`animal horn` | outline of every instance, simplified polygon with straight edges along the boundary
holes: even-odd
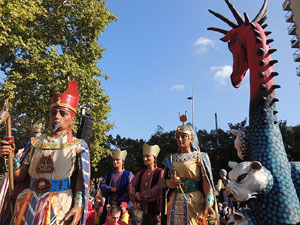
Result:
[[[268,10],[266,10],[265,16],[262,17],[261,20],[260,20],[257,22],[261,25],[265,22],[268,17]]]
[[[267,39],[266,42],[268,44],[272,43],[274,40],[275,39]]]
[[[209,9],[208,11],[215,16],[220,19],[224,22],[226,23],[233,28],[237,28],[238,26],[236,23],[222,15],[216,12],[213,12],[215,11]]]
[[[245,11],[244,13],[245,19],[245,25],[248,26],[250,22],[250,20],[248,15]]]
[[[267,9],[266,9],[268,1],[269,0],[264,0],[264,3],[262,7],[257,15],[254,19],[253,22],[257,22],[261,21],[262,18],[268,16],[266,15]]]
[[[271,34],[273,32],[269,31],[265,31],[265,35],[267,36]]]
[[[244,19],[243,18],[236,8],[233,6],[229,0],[225,0],[226,4],[227,4],[229,9],[230,9],[238,24],[240,25],[244,23]]]
[[[276,49],[269,49],[268,52],[268,54],[272,54],[278,50]]]
[[[206,29],[209,30],[210,30],[219,32],[225,35],[229,32],[228,31],[220,28],[210,27]]]

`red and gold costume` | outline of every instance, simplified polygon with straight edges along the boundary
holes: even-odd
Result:
[[[82,193],[83,207],[81,219],[81,224],[85,224],[85,216],[87,208],[88,198],[88,190],[90,174],[89,153],[87,143],[83,140],[72,137],[72,126],[70,126],[68,134],[62,135],[58,137],[54,137],[50,135],[43,135],[36,138],[32,138],[31,143],[27,150],[26,155],[22,163],[29,165],[28,173],[31,178],[29,187],[22,191],[17,197],[14,212],[13,224],[20,225],[26,224],[33,225],[65,224],[64,219],[69,211],[74,207],[74,184],[78,178],[78,174],[82,174],[83,188]],[[77,88],[77,81],[69,81],[69,88],[62,94],[56,94],[53,98],[51,109],[56,108],[69,111],[74,118],[79,100],[79,96]]]
[[[145,169],[136,174],[131,182],[129,186],[129,194],[130,200],[140,208],[144,212],[144,217],[143,224],[151,224],[151,220],[155,215],[160,215],[161,209],[161,195],[163,182],[164,170],[160,168],[156,168],[152,171],[148,171],[150,170]],[[151,146],[144,144],[143,149],[143,154],[151,154],[155,157],[157,157],[160,150],[157,145]],[[136,200],[136,193],[140,193],[141,201]]]

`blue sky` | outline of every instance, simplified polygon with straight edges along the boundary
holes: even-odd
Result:
[[[207,31],[207,27],[212,26],[229,29],[228,25],[218,19],[209,13],[208,8],[234,19],[223,0],[212,0],[208,1],[198,0],[181,1],[177,0],[107,0],[107,5],[110,11],[118,17],[118,21],[109,25],[99,40],[102,47],[106,49],[104,53],[104,58],[100,60],[98,65],[111,79],[102,82],[102,86],[110,97],[110,104],[112,108],[109,119],[116,127],[108,133],[114,136],[118,134],[124,137],[149,139],[159,124],[166,131],[175,130],[180,123],[178,113],[188,111],[189,121],[192,121],[192,102],[186,98],[192,95],[192,89],[194,85],[195,109],[195,124],[198,129],[205,129],[209,131],[215,128],[214,114],[218,113],[218,124],[221,129],[228,130],[228,123],[240,122],[248,116],[249,104],[249,77],[244,78],[242,86],[238,89],[233,88],[229,79],[232,69],[232,56],[227,48],[227,44],[219,40],[223,36],[217,32]],[[300,91],[299,86],[300,78],[296,76],[295,68],[300,64],[293,62],[293,54],[295,50],[290,47],[290,40],[292,36],[288,35],[287,28],[289,24],[284,21],[286,12],[282,10],[282,1],[268,1],[269,16],[267,20],[268,30],[273,32],[269,37],[275,40],[270,47],[279,49],[272,56],[280,62],[274,66],[276,71],[281,75],[276,78],[275,82],[283,87],[277,90],[276,94],[280,101],[277,103],[278,119],[287,120],[288,125],[296,125],[300,123]],[[232,2],[242,14],[245,10],[252,20],[262,6],[263,0],[232,0]]]

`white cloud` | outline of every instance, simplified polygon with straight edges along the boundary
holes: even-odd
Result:
[[[206,53],[209,49],[210,48],[214,48],[216,49],[215,45],[215,41],[212,40],[208,38],[204,37],[201,37],[197,39],[193,44],[196,48],[196,52],[197,54],[201,54]]]
[[[179,91],[184,90],[185,86],[184,88],[184,85],[180,85],[176,84],[178,85],[174,85],[168,89],[170,90],[168,91]]]
[[[215,72],[214,79],[220,86],[226,86],[228,83],[230,79],[231,78],[229,78],[232,72],[232,66],[228,65],[226,65],[221,67],[213,66],[210,69],[210,70]]]

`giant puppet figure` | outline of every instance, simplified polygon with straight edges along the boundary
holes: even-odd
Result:
[[[104,224],[107,218],[107,205],[114,206],[120,206],[121,202],[126,202],[129,206],[129,192],[128,194],[129,184],[135,175],[130,171],[125,169],[125,162],[127,154],[126,150],[121,151],[118,149],[114,149],[112,152],[114,170],[106,174],[101,182],[100,187],[102,193],[106,200],[100,222],[101,225]]]
[[[54,94],[50,109],[50,119],[51,131],[50,135],[44,135],[31,139],[31,143],[25,148],[26,154],[19,160],[14,158],[14,178],[16,182],[22,182],[29,174],[30,178],[30,185],[19,194],[16,200],[12,224],[19,225],[34,225],[38,224],[42,225],[55,224],[85,224],[85,214],[87,209],[87,205],[90,174],[89,154],[88,147],[85,141],[72,137],[72,125],[75,121],[76,111],[80,98],[77,87],[78,81],[69,81],[67,90],[62,94]],[[15,149],[5,141],[1,141],[0,155],[5,155]]]
[[[215,212],[214,208],[215,198],[213,192],[214,185],[212,177],[210,161],[207,153],[201,152],[198,143],[197,135],[192,128],[185,123],[187,119],[187,115],[180,115],[180,121],[184,123],[176,129],[176,139],[178,147],[178,150],[174,149],[174,153],[166,157],[163,163],[166,166],[164,174],[164,187],[162,199],[162,225],[198,225],[200,223],[199,219],[208,214],[210,214],[212,218],[215,217]]]
[[[162,185],[163,181],[163,176],[164,170],[157,167],[157,159],[160,149],[158,145],[153,145],[143,144],[143,160],[147,168],[141,171],[135,175],[129,186],[129,196],[132,203],[138,208],[142,209],[143,213],[143,221],[142,225],[154,224],[152,222],[153,217],[160,215]]]
[[[277,50],[271,49],[269,45],[273,40],[267,37],[271,32],[263,30],[267,25],[264,23],[268,15],[266,0],[257,16],[251,21],[245,12],[243,18],[240,14],[228,0],[225,1],[238,23],[236,23],[223,16],[211,10],[208,11],[222,20],[233,28],[228,31],[223,29],[211,27],[207,29],[219,32],[225,35],[221,40],[228,43],[228,46],[233,55],[233,71],[231,75],[231,80],[234,87],[239,88],[248,68],[250,71],[250,98],[249,127],[237,134],[240,142],[238,154],[240,158],[251,161],[238,164],[230,161],[229,166],[234,169],[228,174],[230,179],[229,188],[234,198],[240,201],[245,201],[255,196],[256,198],[253,202],[252,210],[245,210],[240,213],[240,220],[244,220],[244,224],[260,225],[268,224],[272,225],[291,224],[300,224],[300,218],[299,187],[300,186],[299,163],[290,163],[287,157],[281,135],[276,116],[277,113],[275,104],[278,100],[275,96],[275,89],[279,88],[279,85],[274,84],[274,77],[279,74],[273,70],[273,65],[278,61],[272,59],[272,53]]]

